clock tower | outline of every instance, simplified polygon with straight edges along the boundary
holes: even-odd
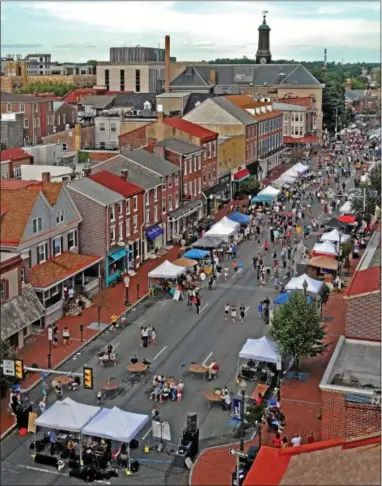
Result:
[[[259,26],[258,31],[259,32],[258,49],[256,53],[256,64],[271,64],[270,39],[270,33],[271,29],[266,22],[266,17],[267,11],[263,11],[263,23]]]

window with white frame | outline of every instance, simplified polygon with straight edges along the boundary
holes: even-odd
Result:
[[[166,191],[166,178],[163,178],[162,181],[162,192]]]
[[[198,194],[201,194],[201,178],[198,178]]]
[[[134,233],[138,231],[138,215],[134,215],[133,218],[133,231]]]
[[[32,222],[33,233],[37,233],[41,231],[42,231],[43,226],[42,223],[42,217],[40,217],[33,219]]]
[[[116,241],[116,229],[113,225],[113,227],[111,227],[110,232],[110,244],[114,244]]]
[[[175,185],[178,186],[179,184],[179,174],[175,174]]]
[[[217,152],[217,143],[218,142],[214,141],[212,143],[212,155],[215,156],[216,156]],[[253,131],[253,126],[252,128],[251,126],[252,130],[250,131]]]
[[[176,210],[179,206],[179,195],[177,191],[175,194],[175,208]]]
[[[169,175],[167,179],[168,187],[171,188],[172,186],[172,175],[171,175],[170,176]]]
[[[193,160],[193,169],[195,173],[197,170],[197,158],[195,157],[191,160]]]
[[[129,237],[131,233],[130,222],[130,218],[126,218],[126,237]]]
[[[187,159],[184,159],[183,172],[185,177],[188,173],[187,170],[188,166],[188,162]]]
[[[66,113],[62,114],[63,122],[64,126],[66,123],[66,114],[64,114]]]
[[[194,180],[193,183],[194,192],[194,196],[197,196],[197,180]]]
[[[29,128],[29,120],[26,118],[24,118],[24,128],[27,129]]]
[[[37,121],[37,128],[40,128],[40,119],[38,116]]]
[[[62,144],[63,151],[67,151],[67,144],[65,143]]]
[[[166,212],[166,198],[164,197],[162,197],[162,214],[165,214]]]
[[[21,179],[21,167],[15,167],[13,170],[13,177],[17,179]]]
[[[53,253],[53,257],[60,255],[62,252],[62,237],[56,237],[58,238],[54,238],[52,243]]]
[[[157,222],[158,220],[158,207],[156,204],[154,207],[154,222]]]
[[[114,122],[110,124],[110,131],[112,132],[116,132],[117,130],[117,124]]]
[[[56,220],[57,224],[64,222],[64,210],[62,209],[58,209],[56,213]]]
[[[20,112],[23,112],[24,114],[25,110],[25,104],[20,104]]]
[[[8,103],[7,106],[7,112],[12,112],[12,104]]]
[[[171,193],[168,197],[168,210],[171,211],[173,210],[172,200],[172,196]]]
[[[131,210],[131,199],[129,198],[130,199],[126,199],[126,214],[130,214]]]
[[[7,299],[9,281],[6,279],[2,279],[0,282],[0,301],[2,302]]]
[[[118,204],[118,213],[119,217],[122,217],[123,215],[123,204],[124,203],[120,202]]]
[[[188,194],[188,184],[186,181],[183,186],[183,192],[184,196],[187,196]]]
[[[68,250],[70,250],[75,248],[78,246],[77,237],[77,230],[73,230],[68,233]]]
[[[110,219],[111,221],[115,221],[115,209],[114,204],[112,207],[111,205],[109,209],[110,215]]]
[[[138,208],[138,198],[139,197],[135,196],[133,198],[133,211],[136,212]]]
[[[57,125],[60,125],[61,123],[61,116],[59,115],[57,115]],[[48,118],[49,120],[49,115]]]
[[[106,128],[105,123],[101,123],[100,122],[99,127],[100,132],[105,132],[106,130]]]
[[[154,201],[157,202],[158,200],[158,189],[156,186],[154,189]]]
[[[44,243],[41,244],[37,246],[37,263],[40,264],[46,262],[48,258],[48,244],[44,242]]]
[[[123,229],[123,222],[119,222],[118,229],[119,229],[119,233],[118,237],[119,241],[123,241],[124,240]]]
[[[203,159],[204,161],[207,160],[207,150],[206,145],[203,145],[204,149],[203,155]]]
[[[150,223],[150,210],[148,207],[145,212],[145,221],[146,225],[149,225]]]
[[[201,170],[201,163],[202,157],[200,154],[198,157],[198,170]]]

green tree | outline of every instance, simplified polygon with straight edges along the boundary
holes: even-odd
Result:
[[[368,81],[363,78],[358,77],[356,78],[351,78],[351,82],[352,90],[360,89],[364,89],[367,85],[368,83],[366,82]]]
[[[369,174],[370,188],[371,189],[377,192],[380,197],[381,195],[381,163],[377,163],[372,169]]]
[[[350,237],[348,240],[341,244],[341,250],[339,260],[339,264],[340,270],[343,266],[347,268],[348,272],[350,271],[350,256],[353,250],[354,244],[353,240]]]
[[[380,208],[380,196],[372,194],[366,188],[364,196],[354,197],[351,201],[351,206],[352,210],[359,219],[363,219],[369,224],[374,216],[375,215],[377,206]]]
[[[293,356],[295,367],[299,369],[301,357],[313,357],[326,351],[329,346],[322,341],[326,335],[325,326],[321,325],[320,309],[315,302],[308,303],[304,292],[295,292],[290,298],[287,303],[276,307],[272,320],[270,331],[270,337],[276,342],[283,357]]]
[[[80,151],[78,153],[78,163],[85,163],[89,162],[90,158],[90,156],[88,152]]]
[[[375,80],[378,87],[381,87],[381,68],[380,68],[376,70],[375,75]]]
[[[256,177],[254,176],[250,176],[249,178],[242,182],[240,184],[239,188],[238,193],[246,195],[250,195],[254,196],[258,193],[260,188],[260,184]]]
[[[28,94],[35,93],[52,93],[56,96],[61,97],[63,96],[73,89],[75,89],[77,86],[73,84],[62,83],[44,82],[36,82],[34,83],[29,83],[25,89],[20,89],[19,92]]]
[[[0,339],[0,360],[9,359],[16,359],[16,354],[12,348],[8,340],[4,340]],[[18,381],[13,377],[6,376],[1,373],[0,378],[0,398],[3,398],[10,387]]]
[[[98,65],[98,61],[96,60],[90,60],[86,63],[89,65],[93,66],[94,68]]]

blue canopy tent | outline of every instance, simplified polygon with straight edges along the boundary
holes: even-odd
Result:
[[[258,195],[254,197],[253,197],[251,201],[252,204],[258,202],[272,202],[274,199],[274,197],[267,195]]]
[[[204,258],[209,257],[210,253],[208,251],[197,249],[192,249],[184,253],[183,257],[197,260]]]
[[[293,293],[294,292],[283,292],[274,300],[274,304],[280,305],[282,304],[286,304]],[[311,303],[312,302],[312,298],[309,296],[307,296],[307,303]]]
[[[227,218],[236,223],[243,224],[248,224],[250,220],[249,216],[246,215],[238,211],[228,216],[229,217]]]

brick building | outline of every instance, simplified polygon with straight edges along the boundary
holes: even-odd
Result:
[[[381,333],[380,270],[381,263],[380,248],[381,236],[379,228],[374,234],[345,292],[346,310],[346,325],[345,336],[340,337],[330,361],[320,384],[320,388],[322,392],[322,439],[345,438],[355,437],[381,431]]]
[[[0,168],[1,178],[3,180],[14,178],[19,179],[21,178],[21,165],[33,165],[33,157],[20,148],[13,148],[11,149],[3,150],[0,152],[1,166]]]
[[[76,120],[77,108],[65,102],[61,101],[53,101],[54,119],[54,125],[53,130],[56,134],[56,132],[60,132],[65,130],[69,127],[74,127]]]
[[[8,93],[1,92],[1,113],[24,113],[24,145],[35,145],[41,143],[42,138],[53,133],[54,116],[52,100],[28,95]]]
[[[89,149],[94,147],[94,142],[95,136],[94,125],[88,126],[81,126],[80,124],[76,124],[75,127],[68,130],[61,131],[50,135],[43,138],[42,143],[47,144],[61,144],[64,151],[72,152],[77,151],[84,149]]]

